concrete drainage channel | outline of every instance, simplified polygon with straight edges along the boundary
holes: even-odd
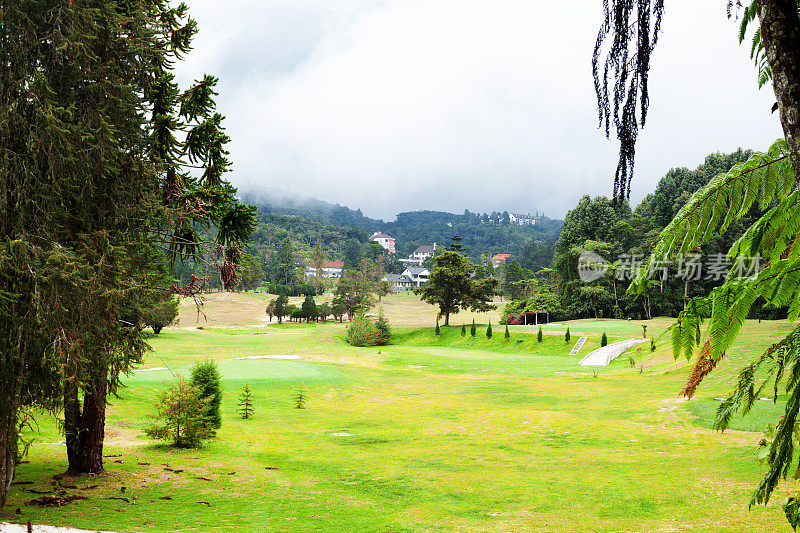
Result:
[[[578,364],[584,366],[606,366],[617,357],[629,349],[637,345],[648,341],[649,339],[633,339],[618,341],[595,350],[586,355]]]

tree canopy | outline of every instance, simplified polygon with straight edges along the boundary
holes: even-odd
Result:
[[[444,326],[449,325],[449,315],[457,313],[462,309],[470,309],[474,311],[483,312],[496,308],[491,302],[498,282],[493,278],[486,278],[478,280],[471,277],[476,268],[473,262],[466,256],[457,252],[446,251],[435,257],[432,271],[427,283],[414,291],[425,301],[431,304],[439,306],[439,314],[445,318]]]

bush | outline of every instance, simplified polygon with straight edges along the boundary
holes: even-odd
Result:
[[[491,322],[490,320],[486,331],[486,337],[489,339],[491,339],[492,335],[492,329]]]
[[[328,320],[327,319],[332,313],[331,306],[327,303],[323,303],[317,306],[317,319],[324,322]]]
[[[374,323],[368,320],[361,314],[353,318],[348,325],[347,332],[347,342],[353,346],[373,346],[377,344],[377,329]]]
[[[156,405],[156,423],[145,429],[145,434],[152,438],[160,440],[171,440],[173,446],[183,448],[198,447],[203,440],[214,436],[214,425],[208,414],[209,410],[210,398],[203,396],[199,387],[192,386],[186,379],[181,377],[176,384],[171,385],[164,391]]]
[[[476,332],[477,332],[475,323],[474,319],[473,319],[470,332],[471,336],[474,337],[476,336]]]
[[[461,329],[461,335],[463,338],[466,334],[466,326],[462,324]]]
[[[440,329],[438,316],[436,320],[435,331],[435,335],[438,336],[440,335]]]
[[[564,338],[566,343],[570,342],[570,331],[569,327],[568,327],[565,333],[565,337]]]
[[[253,408],[252,392],[251,391],[248,384],[245,384],[240,395],[238,403],[238,411],[241,418],[246,420],[252,418],[254,413]]]
[[[142,309],[142,321],[144,325],[153,329],[154,334],[158,335],[163,328],[174,323],[178,315],[179,301],[175,296],[170,296],[163,300],[156,302],[152,306]]]
[[[656,346],[655,339],[652,339],[651,337],[650,350],[652,352],[654,352],[656,350]]]
[[[540,326],[537,333],[537,340],[539,343],[543,342],[543,332],[541,326]]]
[[[510,334],[509,332],[508,325],[505,326],[505,330],[504,337],[507,342],[510,338]]]
[[[292,306],[295,308],[291,310],[290,316],[291,320],[302,321],[303,315],[302,309],[295,307],[297,306]]]
[[[603,332],[601,339],[601,347],[604,347],[608,345],[608,340],[607,336],[605,332]]]
[[[209,400],[208,409],[208,416],[213,428],[217,429],[221,427],[221,413],[220,408],[222,395],[220,381],[220,374],[216,362],[210,361],[202,363],[196,363],[193,367],[191,373],[191,385],[198,388],[202,398]]]

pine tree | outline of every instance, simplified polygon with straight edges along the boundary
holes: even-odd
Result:
[[[208,416],[213,428],[220,429],[222,420],[221,413],[221,403],[222,395],[219,369],[217,363],[213,361],[208,361],[201,363],[196,363],[193,367],[191,373],[191,385],[198,388],[201,393],[201,397],[209,399],[208,408]]]
[[[145,434],[152,438],[163,440],[171,440],[173,446],[181,448],[190,448],[199,446],[202,440],[213,437],[214,433],[214,426],[208,415],[210,399],[203,397],[199,388],[191,385],[185,378],[180,378],[177,383],[168,387],[161,396],[156,406],[156,423],[145,429]]]
[[[565,342],[565,343],[569,343],[570,341],[570,331],[569,327],[568,327],[565,333],[565,338],[564,336]]]
[[[293,404],[296,409],[305,409],[307,402],[307,395],[304,388],[304,386],[302,383],[298,388],[296,393],[293,398]]]
[[[301,317],[306,319],[307,323],[311,320],[316,320],[317,316],[317,307],[312,294],[307,294],[301,306]]]
[[[470,331],[471,336],[474,337],[476,336],[477,331],[476,327],[475,320],[473,319]]]
[[[491,321],[489,321],[488,326],[486,332],[486,337],[489,339],[491,339],[492,335],[492,330]]]
[[[387,345],[391,343],[391,330],[390,325],[381,308],[376,324],[377,335],[376,336],[377,345],[382,346]]]
[[[606,333],[607,332],[603,332],[601,339],[601,347],[604,347],[608,345],[608,339]]]
[[[463,324],[462,323],[461,330],[461,335],[463,338],[466,334],[466,326]]]
[[[543,342],[543,332],[541,326],[540,326],[537,333],[537,340],[539,343]]]
[[[505,330],[504,337],[507,342],[510,338],[510,335],[507,323],[505,326]]]
[[[238,411],[241,418],[246,420],[252,418],[254,413],[253,406],[252,392],[248,384],[245,384],[241,391],[238,403]]]

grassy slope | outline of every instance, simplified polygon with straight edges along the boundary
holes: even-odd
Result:
[[[36,495],[22,489],[49,490],[49,476],[64,470],[63,446],[50,444],[61,440],[53,423],[41,420],[41,433],[17,479],[35,484],[15,486],[9,508],[23,507],[18,520],[119,530],[454,531],[619,531],[687,530],[696,531],[788,531],[779,508],[780,494],[768,508],[745,509],[761,470],[753,454],[757,434],[734,431],[721,435],[705,428],[718,397],[729,390],[739,366],[787,329],[786,323],[748,323],[738,344],[694,400],[682,402],[676,397],[689,371],[685,362],[673,362],[665,345],[654,354],[645,349],[633,354],[640,368],[630,368],[624,357],[595,375],[567,354],[580,331],[591,335],[583,356],[606,330],[612,340],[641,335],[639,324],[616,321],[570,323],[572,343],[563,343],[563,326],[548,326],[543,344],[536,343],[535,328],[514,328],[507,343],[499,326],[489,341],[480,327],[477,337],[461,337],[459,327],[445,328],[438,338],[431,328],[394,327],[397,344],[380,348],[354,348],[342,343],[343,324],[245,327],[244,312],[228,301],[228,314],[239,328],[169,329],[153,340],[154,350],[143,367],[166,367],[183,374],[194,360],[220,359],[225,388],[224,425],[217,439],[199,450],[173,450],[140,438],[167,371],[137,371],[110,410],[107,448],[109,473],[103,477],[77,480],[91,499],[60,508],[42,510],[22,504]],[[236,419],[236,395],[245,381],[255,390],[257,414],[252,422]],[[757,419],[736,422],[751,430],[773,415],[774,406],[764,401]],[[291,397],[302,382],[309,395],[308,410],[292,409]],[[266,354],[301,355],[302,361],[238,360],[234,358]],[[658,333],[668,322],[652,320],[649,333]],[[397,302],[410,314],[411,301]]]

